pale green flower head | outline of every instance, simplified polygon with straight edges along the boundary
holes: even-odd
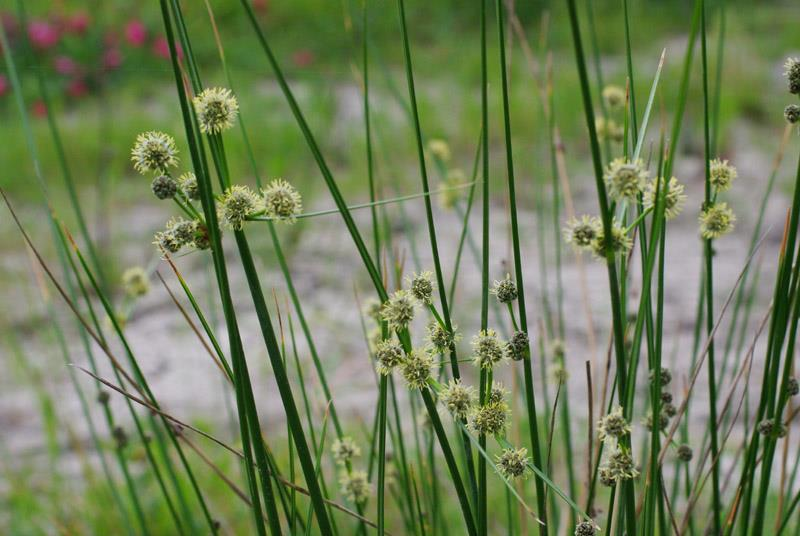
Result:
[[[171,167],[176,167],[179,163],[177,156],[178,152],[175,145],[175,140],[170,136],[162,132],[154,131],[149,131],[138,135],[134,145],[131,151],[131,159],[135,168],[139,173],[144,174],[148,172],[158,172],[165,173]]]
[[[475,433],[479,435],[494,435],[503,433],[506,429],[510,412],[509,406],[504,402],[497,402],[487,404],[473,408],[470,414],[468,424],[469,428]]]
[[[144,269],[138,265],[125,270],[122,275],[122,281],[125,291],[128,296],[133,298],[140,297],[148,293],[150,288],[149,279]]]
[[[504,477],[509,480],[526,477],[529,473],[529,469],[528,464],[530,460],[527,454],[527,448],[514,449],[504,449],[500,455],[496,456],[497,468]]]
[[[627,200],[631,202],[637,201],[638,195],[642,192],[648,177],[648,173],[644,166],[643,160],[638,159],[634,161],[630,161],[624,158],[617,158],[609,164],[604,175],[604,179],[607,187],[609,197],[613,200],[618,201]]]
[[[202,132],[208,134],[218,134],[231,128],[238,113],[238,102],[229,89],[216,87],[214,88],[207,88],[194,98],[193,102],[199,125]]]
[[[280,178],[270,182],[262,192],[266,216],[277,222],[290,223],[294,223],[297,217],[302,211],[302,198],[296,189],[288,182]]]
[[[579,218],[573,218],[568,221],[566,226],[563,231],[565,241],[580,250],[591,249],[594,242],[598,235],[602,230],[602,223],[599,217],[595,216],[584,215]]]
[[[623,88],[615,85],[607,85],[602,92],[602,96],[608,107],[613,110],[623,107],[626,101],[626,93]]]
[[[428,143],[428,150],[431,155],[445,163],[449,162],[451,158],[451,153],[449,145],[445,140],[439,139],[431,139]]]
[[[650,209],[655,207],[657,190],[667,188],[665,200],[665,216],[667,220],[677,217],[681,212],[687,197],[684,193],[685,187],[673,176],[666,184],[663,177],[659,178],[660,186],[655,179],[648,182],[643,196],[643,204],[646,209]],[[661,195],[660,190],[657,194]]]
[[[605,234],[602,226],[599,228],[598,233],[592,245],[592,251],[598,257],[605,258],[605,248],[609,246],[614,254],[624,254],[630,251],[633,245],[631,238],[627,234],[627,230],[616,221],[612,222],[612,229],[610,244],[605,239]]]
[[[261,208],[261,199],[250,188],[240,185],[234,185],[227,189],[223,194],[219,200],[217,208],[218,216],[222,224],[234,230],[241,230],[244,222],[246,218]]]
[[[398,343],[390,339],[378,342],[375,350],[376,368],[381,375],[388,375],[398,366],[402,363],[404,355],[402,349]]]
[[[728,160],[714,159],[709,164],[709,178],[710,184],[720,192],[726,191],[731,188],[733,181],[737,178],[738,173],[735,167],[729,164]]]
[[[598,429],[598,437],[601,442],[607,439],[618,439],[630,433],[631,430],[630,425],[624,416],[622,407],[618,405],[609,413],[598,421],[597,425]]]
[[[476,391],[473,387],[463,384],[460,379],[451,379],[441,390],[439,394],[439,398],[447,409],[455,419],[461,420],[466,419],[477,400],[477,395]]]
[[[421,390],[428,387],[428,381],[435,367],[435,361],[432,355],[424,351],[413,350],[407,354],[401,365],[401,371],[404,378],[409,389],[416,390]]]
[[[341,438],[337,438],[333,443],[331,449],[336,463],[343,466],[357,457],[361,456],[361,450],[352,438],[348,436],[344,436]]]
[[[476,367],[487,370],[502,362],[506,356],[504,346],[497,334],[493,329],[481,330],[472,340],[473,358]]]
[[[399,330],[405,329],[415,316],[415,310],[418,303],[417,299],[409,292],[405,290],[398,290],[393,293],[383,305],[381,311],[381,316],[384,321],[388,323],[390,329]]]
[[[425,304],[432,304],[432,296],[436,287],[433,281],[433,273],[429,271],[422,271],[418,273],[414,273],[411,277],[407,277],[407,281],[409,285],[409,289],[411,293],[416,299]]]
[[[340,476],[339,481],[341,489],[341,493],[349,500],[354,503],[360,505],[365,503],[371,495],[372,489],[368,479],[367,472],[358,470],[349,472],[343,470]]]
[[[710,240],[719,238],[729,233],[733,230],[736,219],[736,217],[731,208],[728,207],[727,203],[719,202],[711,205],[701,212],[699,219],[701,236],[705,239]]]

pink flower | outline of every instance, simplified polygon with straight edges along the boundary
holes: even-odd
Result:
[[[167,59],[171,58],[169,44],[166,38],[161,36],[154,41],[152,50],[155,55],[162,58]],[[176,49],[179,60],[183,59],[183,53],[182,48],[179,43],[176,43]]]
[[[146,28],[142,22],[138,20],[132,20],[126,24],[124,31],[126,41],[132,46],[137,48],[142,46],[145,44],[147,37],[147,32]]]
[[[64,27],[67,33],[78,34],[85,34],[90,23],[90,18],[88,14],[84,12],[80,12],[66,18],[64,22]]]
[[[66,91],[69,96],[76,99],[85,96],[88,92],[88,87],[86,83],[83,79],[78,78],[71,80],[67,86],[67,90]]]
[[[8,93],[10,86],[8,80],[5,75],[1,74],[0,75],[0,97],[1,97]]]
[[[45,103],[41,100],[36,100],[32,105],[32,112],[34,117],[41,118],[47,116],[47,107]]]
[[[54,67],[57,73],[64,75],[71,75],[76,73],[78,69],[78,65],[73,59],[69,57],[64,55],[57,56],[54,61]]]
[[[313,52],[307,49],[299,49],[292,54],[292,60],[295,65],[302,68],[310,66],[314,61],[315,58]]]
[[[106,50],[103,55],[103,65],[104,69],[109,70],[113,70],[119,68],[122,63],[123,59],[122,55],[119,49],[114,47]]]
[[[49,49],[58,43],[60,36],[57,28],[48,22],[40,20],[33,20],[28,26],[28,33],[30,40],[34,47],[43,50]]]

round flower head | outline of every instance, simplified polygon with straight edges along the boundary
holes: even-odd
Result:
[[[375,351],[375,358],[377,362],[376,368],[379,373],[383,375],[387,375],[391,373],[393,369],[399,365],[403,359],[403,351],[399,344],[391,340],[382,340],[377,345]]]
[[[680,461],[687,462],[691,461],[693,457],[693,451],[691,447],[687,444],[680,444],[677,449],[677,456]]]
[[[123,272],[122,277],[123,286],[127,295],[131,297],[139,297],[145,295],[149,290],[149,282],[147,274],[143,268],[137,266],[129,268]]]
[[[527,448],[520,448],[518,449],[504,449],[500,456],[496,456],[498,471],[507,479],[513,479],[527,476],[529,470],[528,465]]]
[[[733,230],[736,219],[735,215],[725,202],[720,203],[714,203],[701,212],[699,219],[700,225],[700,233],[703,238],[709,240],[719,238]]]
[[[677,408],[670,402],[666,402],[662,404],[661,410],[666,416],[670,418],[674,417],[677,413]]]
[[[480,435],[495,435],[505,431],[508,421],[508,416],[510,412],[508,405],[504,402],[496,402],[473,408],[469,417],[468,425],[473,432]]]
[[[405,290],[398,290],[393,293],[383,305],[381,311],[381,316],[384,321],[388,323],[390,329],[399,330],[405,329],[413,319],[415,314],[415,308],[417,304],[417,300],[412,294]]]
[[[210,238],[207,226],[199,221],[196,221],[196,230],[193,244],[196,249],[200,250],[204,250],[209,249],[210,245]]]
[[[431,139],[428,143],[428,149],[431,154],[443,162],[448,162],[451,158],[451,152],[449,146],[447,142],[441,139]]]
[[[796,58],[788,58],[784,65],[785,69],[784,73],[788,80],[789,92],[793,94],[800,94],[800,61]]]
[[[728,160],[714,159],[709,164],[710,172],[709,179],[711,185],[721,192],[727,191],[731,186],[733,182],[737,177],[738,173],[735,167],[729,164]]]
[[[661,411],[659,414],[658,425],[658,429],[661,431],[665,430],[669,424],[669,416],[665,412]],[[654,422],[652,410],[648,410],[648,411],[644,419],[642,419],[642,423],[647,429],[652,431],[653,429]]]
[[[476,392],[474,388],[463,384],[460,379],[451,379],[441,390],[439,394],[439,398],[447,409],[455,419],[463,420],[467,418],[476,401]]]
[[[419,273],[414,273],[411,277],[407,278],[411,294],[418,300],[425,304],[431,304],[433,291],[435,290],[435,286],[432,280],[433,274],[429,271],[423,271]]]
[[[493,329],[479,331],[479,333],[472,338],[473,360],[476,366],[483,369],[490,369],[504,359],[505,355],[504,347],[497,334]]]
[[[290,184],[281,178],[271,181],[263,191],[265,214],[272,219],[280,222],[293,223],[296,221],[296,216],[302,212],[302,198],[295,188]]]
[[[167,175],[160,175],[155,177],[151,184],[151,189],[154,195],[160,200],[171,199],[176,195],[178,188],[177,182],[171,177]]]
[[[488,396],[488,403],[499,403],[504,402],[509,394],[509,392],[501,383],[497,382],[493,382]]]
[[[562,385],[566,383],[569,378],[569,373],[565,367],[561,364],[557,364],[550,369],[551,378],[554,383],[558,385]]]
[[[784,116],[786,121],[791,124],[797,124],[800,120],[800,106],[794,104],[790,104],[784,108]]]
[[[178,184],[180,189],[187,198],[193,201],[200,200],[200,194],[197,179],[193,172],[187,172],[178,177]]]
[[[439,203],[442,208],[448,210],[454,208],[457,202],[462,198],[463,186],[466,181],[464,173],[461,169],[453,169],[448,171],[447,175],[443,183],[443,188],[440,192],[439,197]]]
[[[759,433],[765,436],[771,436],[781,438],[785,436],[787,432],[787,428],[785,424],[778,422],[771,418],[768,418],[758,422],[757,429]]]
[[[353,471],[349,473],[343,471],[340,476],[339,482],[341,487],[341,492],[347,499],[356,504],[362,504],[366,502],[371,493],[371,487],[368,478],[367,473],[363,471]]]
[[[609,196],[614,200],[619,201],[626,199],[630,201],[636,201],[638,196],[644,187],[648,174],[643,163],[640,159],[631,162],[623,158],[617,158],[610,163],[606,170],[604,177]]]
[[[173,236],[175,240],[179,243],[181,247],[194,244],[197,227],[197,222],[192,220],[187,220],[180,218],[172,218],[167,224],[167,229]]]
[[[102,390],[98,392],[97,397],[97,402],[102,405],[106,405],[109,403],[110,399],[110,395],[109,391],[103,390]]]
[[[460,335],[457,331],[457,326],[452,325],[452,332],[450,332],[437,321],[433,320],[427,325],[427,339],[433,352],[435,353],[442,354],[448,351],[452,345],[460,339]]]
[[[602,117],[597,117],[595,120],[595,129],[599,140],[609,140],[618,143],[622,142],[624,137],[624,129],[617,122],[612,119],[607,120]]]
[[[786,388],[786,393],[788,397],[797,396],[800,391],[800,387],[796,378],[789,378]]]
[[[574,536],[595,536],[598,532],[599,528],[591,521],[582,521],[575,526]]]
[[[598,477],[602,485],[607,487],[611,487],[615,485],[616,481],[609,467],[605,465],[601,465],[598,470]]]
[[[679,215],[683,208],[683,205],[687,197],[684,193],[684,186],[673,176],[666,185],[663,177],[659,179],[660,185],[654,180],[649,181],[646,186],[643,197],[643,204],[646,209],[655,208],[657,189],[663,189],[668,186],[665,199],[665,216],[667,220],[672,219]],[[660,190],[657,194],[661,195]]]
[[[624,106],[626,99],[626,93],[624,89],[618,86],[610,85],[604,88],[602,92],[602,96],[609,108],[614,109]]]
[[[259,198],[251,189],[245,186],[235,185],[227,189],[221,197],[217,208],[218,216],[222,223],[234,230],[241,230],[244,222],[249,215],[258,210],[259,206]]]
[[[165,231],[157,232],[154,237],[154,244],[160,249],[165,252],[175,254],[181,249],[182,245],[170,230]]]
[[[628,236],[625,228],[615,221],[612,221],[611,240],[607,244],[602,226],[599,228],[597,236],[592,245],[592,251],[598,257],[605,258],[605,248],[610,247],[614,254],[623,253],[627,253],[633,247],[632,239]]]
[[[660,381],[662,387],[669,385],[672,379],[671,373],[669,369],[663,366],[660,370]],[[655,379],[655,371],[650,369],[648,376],[650,382],[652,383]]]
[[[177,151],[174,139],[170,136],[164,133],[155,131],[150,131],[138,135],[131,153],[131,160],[133,161],[134,167],[139,173],[144,174],[148,172],[164,172],[170,167],[174,167],[178,165]]]
[[[618,445],[610,454],[604,465],[608,471],[608,475],[616,482],[632,479],[639,475],[638,471],[629,450],[622,446]]]
[[[504,279],[494,281],[494,285],[490,292],[495,295],[500,303],[507,304],[517,299],[518,295],[517,287],[515,281],[511,279],[510,275],[507,274]]]
[[[221,88],[209,88],[204,90],[198,95],[194,97],[193,102],[199,125],[202,132],[208,134],[217,134],[232,127],[235,118],[238,112],[238,102],[229,89]]]
[[[402,362],[401,367],[402,374],[409,388],[421,390],[428,387],[428,381],[435,366],[435,362],[433,356],[423,351],[411,351]]]
[[[666,392],[662,392],[660,397],[663,404],[672,404],[673,400],[673,396],[671,393],[664,391]]]
[[[611,438],[618,439],[630,433],[631,428],[624,416],[622,406],[617,406],[615,409],[598,421],[598,438],[602,441]]]
[[[579,218],[573,218],[569,220],[564,230],[564,235],[565,241],[579,249],[584,249],[591,248],[598,235],[602,230],[602,223],[599,217],[584,215]]]
[[[523,331],[516,331],[506,345],[506,352],[512,360],[519,361],[529,357],[529,345],[530,343],[528,335]]]
[[[335,460],[338,465],[345,465],[357,457],[361,456],[361,450],[352,438],[348,436],[344,436],[340,439],[336,439],[332,445],[332,452]]]

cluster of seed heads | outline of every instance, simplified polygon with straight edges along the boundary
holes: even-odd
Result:
[[[630,433],[631,429],[630,425],[625,417],[621,406],[616,406],[612,411],[598,421],[597,425],[598,431],[598,437],[600,441],[612,440],[617,440]]]
[[[528,464],[530,460],[527,455],[527,449],[523,448],[515,449],[511,448],[509,449],[504,449],[500,455],[496,457],[497,467],[503,477],[510,480],[527,476],[529,469]]]
[[[506,353],[512,360],[519,361],[528,358],[530,355],[530,341],[528,335],[523,331],[516,331],[506,345]]]
[[[456,343],[460,339],[460,335],[457,330],[457,326],[452,325],[450,330],[440,324],[438,320],[431,320],[427,327],[427,334],[426,338],[430,346],[430,350],[434,353],[442,354],[448,351],[452,345]]]
[[[758,422],[757,429],[761,435],[778,438],[781,438],[786,436],[788,429],[784,423],[780,422],[776,422],[776,420],[772,418],[768,418]]]
[[[506,352],[503,344],[496,333],[493,329],[481,330],[472,340],[473,358],[476,367],[487,370],[491,369],[496,365],[503,361],[506,356]]]
[[[574,218],[569,221],[564,231],[565,240],[577,249],[590,251],[597,257],[604,258],[607,247],[615,254],[628,252],[632,247],[632,241],[627,233],[627,229],[621,226],[616,220],[612,220],[611,239],[606,241],[602,222],[599,217],[584,215],[579,218]]]
[[[344,436],[335,440],[332,445],[332,450],[333,456],[337,464],[344,466],[351,462],[355,458],[361,456],[361,450],[352,438],[348,436]]]
[[[800,392],[800,387],[796,378],[789,378],[787,382],[786,389],[786,394],[790,397],[798,395]]]
[[[432,279],[434,275],[429,271],[421,271],[423,272],[413,274],[408,280],[409,286],[409,290],[416,299],[425,304],[431,304],[435,286]]]
[[[428,387],[428,381],[435,366],[435,361],[433,356],[427,352],[423,351],[412,350],[406,355],[401,364],[401,372],[409,389],[417,390],[421,390]]]
[[[664,197],[664,202],[665,218],[668,220],[675,218],[680,214],[687,197],[684,193],[685,187],[674,176],[667,181],[662,177],[657,180],[655,179],[649,181],[646,185],[643,196],[643,204],[646,209],[654,209],[656,205],[657,195],[661,195],[666,188],[666,193]]]
[[[223,88],[207,88],[193,99],[193,103],[199,126],[202,132],[208,134],[218,134],[231,128],[238,113],[238,104],[237,100],[229,89]]]
[[[476,391],[473,387],[463,384],[460,379],[452,379],[439,391],[439,398],[445,407],[456,420],[463,420],[467,418],[476,402],[477,398]]]
[[[510,410],[508,404],[503,400],[498,402],[490,402],[472,409],[468,421],[469,428],[475,433],[479,435],[495,435],[504,432],[507,426]]]
[[[489,291],[495,295],[500,303],[507,304],[512,302],[518,298],[518,290],[515,282],[511,278],[509,274],[503,279],[494,281],[493,288]]]
[[[677,449],[677,456],[680,461],[687,462],[691,461],[693,457],[693,449],[687,444],[680,444]]]
[[[343,471],[340,475],[339,481],[342,494],[349,500],[355,504],[360,505],[365,503],[371,494],[372,489],[366,472],[359,470],[349,472]]]
[[[621,481],[633,479],[640,474],[633,459],[629,449],[623,446],[618,444],[611,452],[606,460],[599,469],[599,475],[604,485],[612,485]]]
[[[789,93],[796,95],[800,95],[800,61],[796,58],[788,58],[784,65],[785,69],[784,73],[787,78]]]
[[[398,343],[390,339],[385,340],[381,340],[377,345],[374,353],[376,361],[376,367],[378,372],[383,375],[389,375],[398,366],[402,363],[404,356],[403,350]]]
[[[622,142],[624,138],[624,128],[614,118],[610,117],[599,116],[595,118],[595,130],[599,140],[609,140],[618,143]],[[626,101],[626,93],[624,89],[618,86],[610,85],[604,88],[602,92],[602,97],[607,109],[609,113],[616,113],[618,118],[620,112],[624,109]]]
[[[581,521],[575,526],[574,536],[594,536],[598,533],[599,529],[593,522],[589,521]]]
[[[409,291],[401,289],[393,293],[383,305],[381,311],[381,317],[388,325],[390,329],[397,330],[404,330],[414,318],[416,307],[419,301]]]

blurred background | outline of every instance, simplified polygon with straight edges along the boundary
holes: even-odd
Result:
[[[219,376],[158,280],[151,280],[152,292],[134,303],[124,297],[119,276],[132,265],[158,269],[174,290],[178,285],[168,267],[159,265],[152,238],[174,211],[153,198],[148,181],[133,171],[128,154],[138,132],[157,129],[175,135],[185,167],[189,160],[158,3],[129,0],[25,0],[26,20],[22,21],[14,1],[0,5],[0,17],[16,64],[51,204],[72,230],[77,225],[47,118],[49,105],[102,267],[104,283],[119,297],[116,305],[161,403],[192,422],[224,424],[227,399],[221,395]],[[80,472],[87,455],[86,432],[61,354],[62,344],[76,364],[85,362],[73,319],[41,278],[5,208],[0,211],[0,527],[12,527],[12,534],[38,533],[35,521],[16,519],[12,512],[40,506],[40,498],[53,490],[53,474],[66,478]],[[728,197],[739,219],[736,233],[719,242],[719,296],[724,299],[743,265],[758,208],[784,132],[784,58],[800,54],[800,5],[795,1],[728,1],[724,19],[715,15],[710,23],[711,69],[721,64],[717,152],[738,166],[740,179]],[[555,300],[552,270],[554,205],[548,139],[535,76],[551,72],[554,120],[560,132],[576,213],[597,211],[573,52],[563,1],[512,0],[531,56],[527,57],[518,32],[510,37],[512,121],[526,263],[535,321],[544,327],[547,304]],[[252,0],[256,12],[350,205],[368,201],[361,85],[362,0]],[[217,31],[262,178],[286,177],[300,190],[308,211],[334,207],[325,185],[236,0],[210,0],[214,24],[204,1],[182,2],[206,86],[228,86],[214,36]],[[360,422],[371,423],[373,386],[360,324],[358,293],[367,278],[337,215],[308,219],[280,233],[327,368],[337,402]],[[435,188],[455,169],[469,182],[480,128],[479,5],[461,0],[406,1],[424,136],[446,141],[451,156],[434,174]],[[420,192],[413,133],[404,107],[407,100],[396,6],[391,0],[370,0],[369,20],[371,101],[375,132],[376,172],[382,199]],[[673,362],[681,364],[690,345],[701,255],[695,223],[702,196],[702,100],[696,59],[675,173],[690,194],[686,210],[671,228],[666,330]],[[663,50],[665,65],[651,122],[648,156],[673,115],[692,7],[688,0],[638,0],[631,2],[636,95],[644,103]],[[55,253],[44,216],[45,204],[21,124],[6,62],[0,63],[0,181],[40,250],[55,263]],[[604,271],[586,258],[586,276],[595,331],[588,331],[579,283],[582,272],[572,251],[563,251],[568,360],[600,359],[609,324]],[[598,50],[592,68],[594,88],[627,83],[622,11],[619,0],[588,0],[582,4],[584,38]],[[496,172],[493,277],[503,277],[509,245],[505,217],[505,179],[497,54],[494,38],[489,40],[491,169]],[[421,200],[388,207],[397,250],[408,270],[430,267]],[[242,277],[234,276],[234,291],[241,295],[242,321],[267,426],[280,426],[282,409],[274,403],[270,373]],[[767,236],[762,270],[772,272],[796,156],[792,150],[780,167],[765,221]],[[466,334],[477,324],[480,282],[472,244],[465,253],[455,316]],[[191,253],[177,261],[214,320],[219,309],[207,287],[209,260]],[[267,289],[275,288],[277,307],[285,309],[286,296],[265,229],[252,228]],[[462,213],[441,198],[438,220],[446,272],[451,272]],[[252,169],[240,134],[225,139],[234,182],[253,184]],[[757,291],[757,308],[765,305],[770,288]],[[47,464],[53,452],[64,453],[55,469]],[[52,305],[61,328],[54,331],[48,310]],[[357,215],[367,235],[368,210]],[[715,47],[722,33],[726,42],[722,55]],[[593,11],[594,25],[586,25],[588,9]]]

